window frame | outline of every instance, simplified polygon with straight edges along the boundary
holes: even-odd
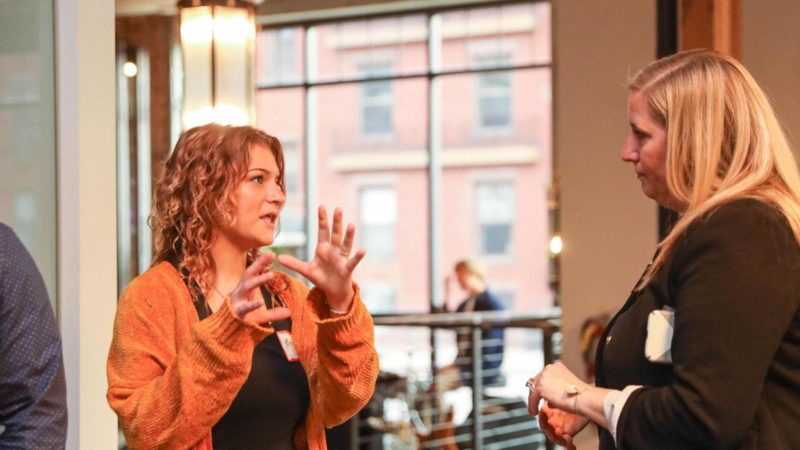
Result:
[[[401,10],[377,13],[351,14],[344,16],[330,16],[309,20],[300,15],[281,21],[260,20],[260,31],[274,30],[286,27],[299,27],[303,29],[302,80],[295,83],[258,83],[257,91],[265,90],[302,87],[305,93],[306,103],[303,120],[305,131],[305,166],[307,239],[305,253],[311,254],[310,244],[316,241],[316,217],[307,213],[315,208],[318,192],[315,180],[317,163],[315,138],[308,134],[310,116],[315,114],[313,103],[316,97],[316,87],[343,85],[380,81],[393,81],[409,79],[426,79],[428,88],[428,135],[426,148],[429,157],[428,170],[428,260],[431,309],[436,309],[442,296],[439,275],[441,267],[440,230],[444,221],[440,213],[440,197],[442,190],[442,175],[444,168],[442,163],[441,126],[435,126],[441,115],[441,100],[436,97],[442,81],[453,76],[498,73],[507,73],[511,76],[509,90],[513,89],[513,74],[532,69],[546,69],[552,75],[554,69],[552,45],[553,39],[551,34],[549,56],[543,61],[534,60],[526,63],[508,62],[486,67],[476,67],[469,63],[466,68],[442,69],[440,62],[435,59],[441,51],[441,39],[438,48],[435,44],[437,38],[442,39],[441,25],[435,23],[434,17],[444,12],[457,10],[466,11],[517,5],[553,4],[552,0],[508,0],[486,3],[453,3],[440,7],[405,8]],[[374,20],[389,17],[412,16],[416,14],[424,14],[427,21],[427,31],[425,39],[428,45],[427,65],[424,70],[414,71],[393,72],[383,75],[369,75],[347,76],[334,79],[316,74],[316,66],[313,60],[315,26],[362,20]],[[495,137],[512,134],[514,130],[514,98],[509,106],[510,127],[479,129],[477,113],[473,120],[472,132],[477,136]],[[363,125],[359,119],[358,132],[360,138],[368,142],[391,138],[396,131],[396,123],[392,124],[392,134],[363,134]],[[485,257],[487,263],[514,261],[513,244],[510,254]],[[555,161],[555,148],[551,152]],[[477,79],[473,85],[477,89]]]

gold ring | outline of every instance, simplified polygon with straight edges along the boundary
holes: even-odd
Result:
[[[339,249],[340,254],[346,258],[350,257],[349,256],[349,252],[345,252],[343,249]]]

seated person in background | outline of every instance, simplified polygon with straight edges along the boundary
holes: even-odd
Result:
[[[436,371],[434,382],[429,389],[429,393],[436,393],[435,407],[417,405],[417,409],[433,415],[421,419],[434,425],[431,432],[420,432],[417,436],[420,442],[420,448],[430,448],[436,442],[435,448],[445,450],[456,450],[471,445],[471,427],[469,419],[474,412],[460,411],[459,402],[449,401],[445,398],[462,386],[471,387],[473,378],[472,357],[472,339],[469,328],[461,328],[457,333],[458,353],[455,362]],[[476,312],[502,310],[506,309],[497,296],[489,290],[486,280],[486,267],[484,263],[473,258],[459,260],[454,267],[457,283],[469,296],[453,311],[448,306],[449,291],[451,278],[446,276],[444,286],[444,301],[440,312]],[[481,334],[482,348],[482,383],[483,387],[501,384],[499,369],[503,360],[504,346],[504,328],[484,328]]]
[[[473,312],[502,310],[506,309],[499,299],[489,289],[486,280],[486,266],[483,262],[473,258],[467,258],[457,262],[454,268],[457,281],[460,287],[468,293],[468,297],[457,307],[455,312]],[[502,362],[504,349],[504,328],[493,328],[482,331],[482,361],[483,386],[499,384],[499,369]],[[470,384],[472,377],[472,354],[471,337],[469,332],[459,332],[457,337],[458,347],[458,354],[457,359],[461,377],[461,384],[466,385]]]

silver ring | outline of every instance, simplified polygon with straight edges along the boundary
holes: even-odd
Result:
[[[530,379],[526,381],[525,385],[530,391],[534,391],[536,387],[536,386],[533,380],[531,379]]]

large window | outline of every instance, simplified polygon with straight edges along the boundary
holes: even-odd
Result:
[[[56,163],[53,29],[53,2],[38,0],[17,2],[0,2],[0,194],[0,221],[13,229],[33,258],[44,279],[49,295],[55,307],[56,291]]]
[[[547,196],[552,170],[551,127],[551,42],[549,2],[512,2],[485,6],[316,23],[312,25],[265,28],[258,33],[257,125],[287,142],[287,203],[277,247],[301,255],[311,252],[316,241],[316,206],[343,207],[345,220],[357,225],[356,245],[368,251],[356,274],[366,304],[373,313],[425,312],[443,302],[445,278],[450,278],[451,306],[459,303],[466,295],[452,281],[453,264],[464,257],[479,256],[489,265],[489,286],[496,286],[513,308],[528,311],[553,306],[547,247],[551,233]]]

